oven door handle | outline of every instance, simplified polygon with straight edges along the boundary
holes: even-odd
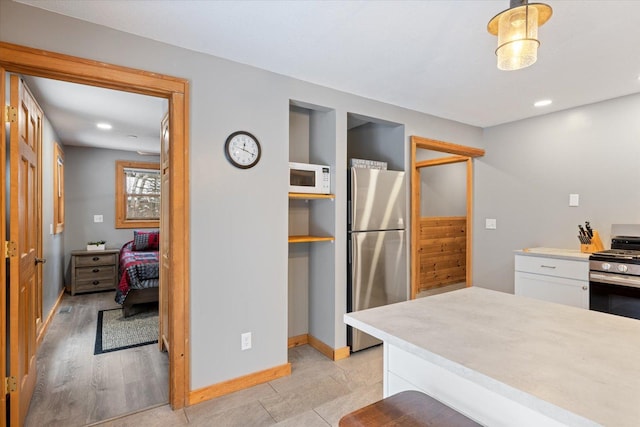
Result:
[[[591,272],[590,275],[590,281],[609,284],[629,286],[630,287],[640,288],[640,277],[632,277],[619,275],[603,274],[595,273]]]

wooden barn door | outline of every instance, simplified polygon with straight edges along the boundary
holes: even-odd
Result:
[[[411,229],[411,299],[415,298],[426,279],[432,279],[430,283],[426,283],[425,287],[437,287],[456,282],[460,279],[468,286],[472,286],[472,243],[473,201],[473,158],[484,155],[484,150],[420,137],[411,136]],[[435,218],[427,219],[421,218],[420,169],[430,167],[457,163],[466,162],[466,217]],[[450,154],[447,156],[417,162],[417,149],[423,149]],[[460,266],[462,258],[464,256],[464,265]]]
[[[466,228],[467,216],[457,216],[435,217],[420,217],[418,232],[419,236],[417,253],[419,266],[419,278],[417,284],[417,292],[427,291],[450,285],[466,282],[467,263],[466,258],[467,253]]]

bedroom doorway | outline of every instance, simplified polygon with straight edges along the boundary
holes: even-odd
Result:
[[[189,390],[188,377],[188,347],[186,343],[189,334],[188,325],[188,290],[189,286],[188,263],[189,237],[188,218],[189,214],[188,193],[189,166],[188,161],[188,84],[186,80],[147,72],[5,43],[0,43],[0,98],[5,98],[5,77],[7,72],[11,72],[84,84],[153,96],[167,99],[169,108],[168,119],[168,136],[171,142],[166,151],[168,163],[172,167],[166,169],[166,179],[169,195],[163,208],[169,213],[168,220],[161,224],[161,235],[165,235],[172,253],[162,271],[167,275],[165,282],[171,287],[166,291],[170,297],[166,302],[164,344],[169,350],[169,402],[173,409],[184,407]],[[10,376],[12,372],[6,370],[7,352],[7,336],[17,331],[19,317],[6,320],[1,315],[0,326],[2,330],[0,358],[0,376]],[[6,194],[3,187],[0,199],[0,239],[7,241],[6,228]],[[0,263],[0,276],[3,282],[0,288],[0,304],[4,305],[14,289],[7,289],[5,281],[6,273],[4,263]],[[9,399],[3,394],[0,417],[6,419]],[[6,132],[4,125],[0,130],[0,151],[4,157]],[[3,176],[7,172],[4,160],[0,163],[0,172]],[[19,401],[18,392],[12,390],[9,395]],[[10,419],[18,421],[15,411],[9,412]]]

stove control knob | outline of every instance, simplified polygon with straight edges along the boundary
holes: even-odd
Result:
[[[626,273],[628,269],[629,268],[625,265],[618,265],[617,268],[618,271],[624,273]]]
[[[611,266],[609,263],[603,263],[602,265],[602,269],[606,271],[610,270]]]

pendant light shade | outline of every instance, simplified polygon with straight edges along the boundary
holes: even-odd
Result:
[[[515,70],[528,67],[537,61],[537,50],[540,43],[538,39],[538,27],[544,24],[552,15],[551,7],[542,3],[530,3],[526,0],[511,0],[509,9],[503,11],[491,19],[487,27],[489,33],[498,36],[498,47],[496,51],[498,68],[502,70]]]

